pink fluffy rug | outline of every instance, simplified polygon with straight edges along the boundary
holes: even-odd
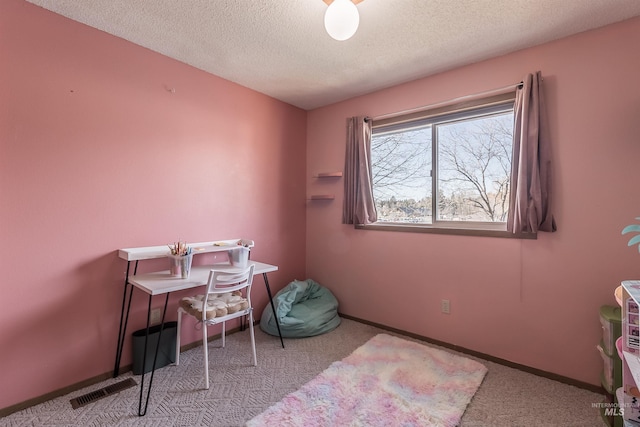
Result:
[[[457,426],[466,408],[488,371],[485,366],[475,361],[410,341],[384,334],[378,334],[343,360],[336,362],[300,389],[286,396],[279,402],[248,422],[248,427],[265,426],[283,427],[294,426],[306,427],[317,426]]]

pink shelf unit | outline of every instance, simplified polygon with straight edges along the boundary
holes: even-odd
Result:
[[[309,200],[331,200],[335,199],[335,195],[329,194],[316,194],[310,196]]]
[[[341,178],[344,174],[340,171],[335,171],[333,172],[321,172],[316,175],[315,178],[320,179],[334,179]],[[336,195],[332,194],[314,194],[309,197],[308,201],[309,200],[334,200]]]
[[[316,178],[321,178],[319,179],[326,178],[339,178],[343,176],[343,173],[341,172],[323,172],[317,174]]]

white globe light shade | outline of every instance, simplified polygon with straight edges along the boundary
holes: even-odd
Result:
[[[324,22],[327,33],[336,40],[341,41],[347,40],[354,35],[357,30],[359,23],[359,14],[356,5],[350,0],[334,0],[328,7],[325,13]]]

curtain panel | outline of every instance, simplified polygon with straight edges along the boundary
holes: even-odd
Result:
[[[371,121],[363,117],[352,117],[347,120],[347,131],[344,176],[344,191],[342,224],[369,224],[377,221],[377,215],[373,196],[372,185],[371,152]]]
[[[507,222],[507,230],[514,233],[535,233],[539,231],[552,232],[557,230],[551,207],[551,151],[542,85],[541,71],[534,74],[528,74],[523,81],[522,87],[517,89],[514,110],[513,159],[512,158],[510,201],[509,212]]]

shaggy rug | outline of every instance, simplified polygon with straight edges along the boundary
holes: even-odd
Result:
[[[290,394],[261,414],[247,422],[247,427],[268,426],[288,427],[333,426],[456,426],[487,372],[486,367],[480,363],[451,353],[385,334],[378,334],[344,359],[333,363],[324,371],[297,391]]]

